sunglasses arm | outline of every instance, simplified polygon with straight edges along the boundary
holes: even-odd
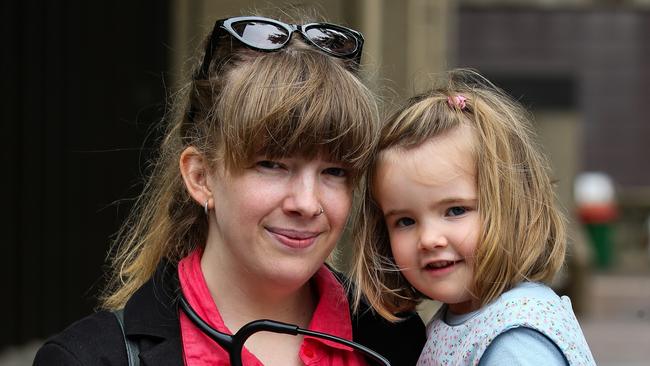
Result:
[[[214,53],[218,46],[219,40],[219,34],[223,25],[223,20],[216,21],[212,31],[208,39],[202,63],[197,75],[193,75],[195,80],[202,80],[207,78],[209,71],[211,61]]]

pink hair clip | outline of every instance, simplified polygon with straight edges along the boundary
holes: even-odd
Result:
[[[463,111],[466,107],[466,102],[467,98],[464,96],[460,94],[459,94],[452,97],[453,96],[448,96],[447,101],[448,104],[450,108],[457,108]]]

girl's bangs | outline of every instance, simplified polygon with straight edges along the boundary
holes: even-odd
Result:
[[[446,101],[447,97],[442,93],[429,95],[425,97],[410,100],[411,105],[406,108],[395,113],[392,117],[388,119],[389,123],[385,124],[380,134],[379,151],[393,147],[402,147],[408,149],[419,145],[432,137],[437,136],[459,126],[466,121],[462,113],[456,112],[449,108]]]

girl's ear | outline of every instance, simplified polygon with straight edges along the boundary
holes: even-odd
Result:
[[[181,154],[179,162],[180,171],[186,188],[191,197],[200,205],[204,207],[207,203],[209,210],[214,204],[213,195],[211,189],[211,183],[212,177],[209,163],[206,157],[202,154],[194,147],[190,146],[185,149]]]

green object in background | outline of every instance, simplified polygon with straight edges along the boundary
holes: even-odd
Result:
[[[613,225],[610,223],[588,223],[585,224],[587,231],[589,237],[594,249],[595,258],[595,264],[598,269],[609,269],[613,261],[613,244],[612,237]]]

